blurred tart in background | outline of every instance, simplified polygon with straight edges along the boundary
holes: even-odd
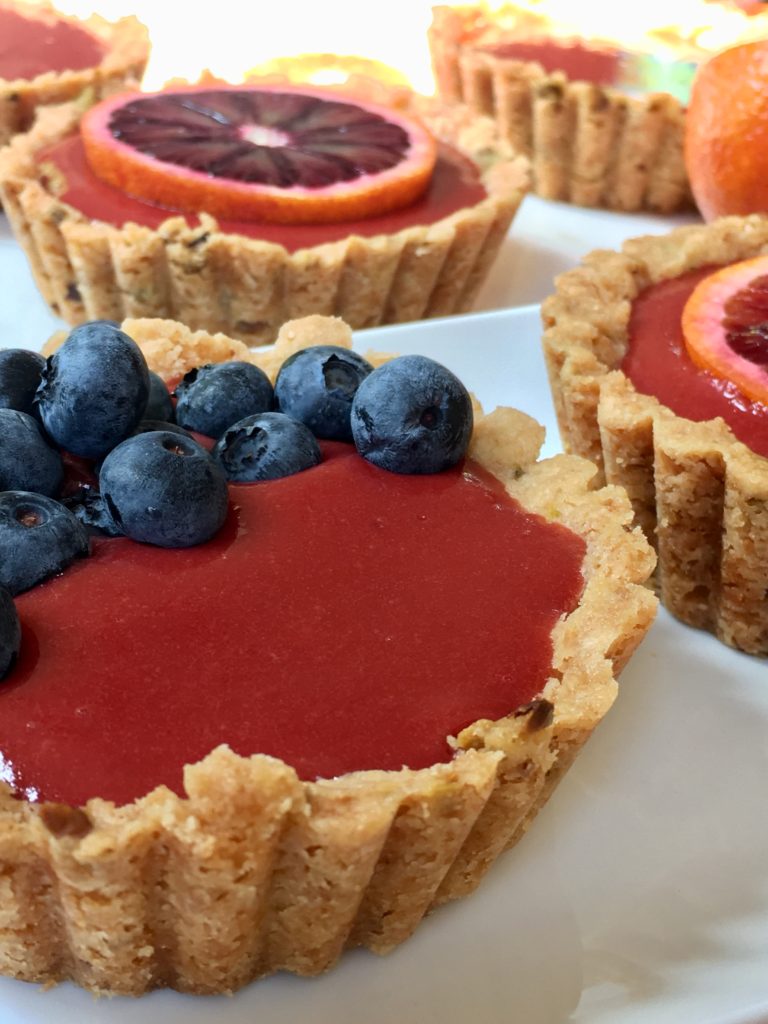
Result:
[[[32,123],[38,108],[70,100],[82,94],[91,102],[141,79],[149,56],[149,40],[146,28],[133,16],[112,23],[96,15],[81,20],[59,13],[49,3],[37,3],[26,0],[0,0],[0,145],[6,144],[16,133],[26,131]]]
[[[716,51],[742,38],[767,34],[766,19],[698,0],[676,7],[673,20],[666,11],[648,11],[648,6],[596,5],[591,26],[583,8],[555,0],[434,7],[429,37],[437,88],[443,101],[468,105],[474,112],[495,118],[502,137],[532,161],[533,189],[546,198],[624,211],[646,210],[669,213],[692,205],[683,157],[685,108],[696,67]]]

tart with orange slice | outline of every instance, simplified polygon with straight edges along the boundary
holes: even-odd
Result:
[[[593,489],[594,466],[571,455],[536,461],[544,431],[523,413],[501,408],[486,416],[476,406],[465,458],[443,471],[410,474],[378,468],[343,441],[322,441],[321,463],[280,479],[229,485],[230,510],[218,534],[195,547],[165,548],[122,538],[93,538],[90,556],[14,597],[21,625],[21,653],[0,687],[0,856],[5,898],[0,928],[0,972],[45,984],[70,979],[99,992],[138,994],[162,985],[197,993],[229,992],[275,969],[313,975],[331,966],[345,947],[362,945],[384,953],[407,938],[430,908],[470,892],[501,851],[519,839],[617,695],[616,677],[652,623],[656,601],[644,585],[654,557],[640,530],[630,528],[631,507],[620,488]],[[313,317],[283,325],[275,347],[254,353],[235,340],[159,320],[132,320],[122,326],[166,381],[200,365],[236,359],[255,362],[271,375],[306,346],[333,344],[337,368],[352,337],[339,320]],[[433,394],[427,420],[442,412],[442,400]]]
[[[505,161],[485,171],[462,149],[464,120],[440,118],[440,133],[453,139],[435,138],[419,118],[362,99],[306,87],[247,84],[242,86],[211,85],[174,87],[155,94],[128,94],[103,101],[82,120],[72,105],[48,113],[0,157],[0,190],[16,235],[25,248],[40,289],[54,310],[73,324],[89,318],[169,316],[253,342],[271,341],[284,320],[309,313],[341,315],[356,328],[468,310],[489,269],[527,187],[527,166],[522,159]]]
[[[658,550],[658,578],[662,600],[684,622],[715,632],[725,642],[754,654],[768,655],[768,529],[768,257],[768,218],[725,218],[709,226],[681,228],[666,236],[641,238],[626,242],[621,253],[593,253],[580,268],[559,277],[556,292],[543,306],[544,344],[561,432],[566,448],[595,460],[609,482],[624,485],[633,503],[636,519]]]
[[[0,5],[0,145],[5,145],[15,134],[29,129],[38,107],[61,103],[82,95],[84,102],[92,102],[141,79],[149,56],[149,42],[146,30],[134,17],[128,17],[112,23],[96,16],[81,20],[59,13],[49,3],[32,3],[25,0],[1,0]]]

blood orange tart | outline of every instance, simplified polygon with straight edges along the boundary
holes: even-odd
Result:
[[[429,39],[438,91],[444,102],[465,105],[477,114],[494,117],[502,137],[531,159],[534,191],[545,198],[613,209],[670,212],[693,205],[683,157],[685,109],[691,80],[698,63],[712,54],[704,40],[715,35],[722,47],[748,35],[765,36],[764,21],[715,4],[692,2],[664,25],[657,13],[646,15],[641,5],[632,9],[597,5],[591,33],[581,8],[553,2],[435,6]]]
[[[92,102],[141,79],[149,54],[149,43],[146,29],[134,18],[124,18],[113,24],[97,16],[80,20],[60,14],[49,4],[27,2],[23,0],[0,0],[0,145],[6,144],[15,134],[29,128],[39,107],[63,102],[82,95],[84,102]]]
[[[596,252],[581,267],[558,278],[556,294],[544,303],[545,347],[561,432],[567,448],[597,462],[608,481],[626,487],[639,523],[658,550],[658,576],[662,600],[683,622],[714,631],[723,641],[754,654],[768,655],[768,349],[765,342],[768,329],[768,218],[725,218],[708,226],[681,228],[666,236],[641,238],[626,243],[621,253]]]
[[[313,975],[331,965],[346,946],[362,945],[383,953],[407,938],[429,908],[472,891],[496,856],[520,837],[616,696],[616,677],[654,618],[655,599],[644,585],[654,558],[640,531],[629,528],[630,506],[620,488],[592,489],[595,467],[571,455],[535,462],[543,432],[529,417],[508,408],[485,416],[477,409],[467,459],[445,472],[409,476],[376,468],[347,444],[324,441],[321,464],[280,480],[230,486],[231,513],[218,535],[197,547],[170,551],[120,538],[94,540],[91,556],[15,598],[22,627],[21,656],[0,688],[0,754],[6,786],[0,794],[0,854],[4,898],[0,932],[0,970],[16,977],[45,983],[70,978],[96,991],[136,994],[163,985],[198,993],[230,991],[275,969]],[[275,349],[254,355],[239,342],[156,319],[124,322],[154,369],[168,380],[203,362],[255,359],[272,374],[285,357],[310,344],[349,346],[350,332],[340,320],[313,317],[283,326]]]
[[[440,131],[455,135],[452,142],[436,140],[417,118],[361,99],[313,88],[249,84],[242,86],[205,85],[111,98],[93,109],[79,126],[79,112],[70,105],[48,113],[0,157],[0,192],[17,236],[27,253],[40,289],[55,311],[74,324],[90,317],[174,316],[196,327],[221,330],[251,342],[271,341],[284,320],[309,313],[338,314],[357,327],[464,311],[471,305],[527,187],[526,161],[506,161],[485,172],[462,150],[461,119],[440,118]]]

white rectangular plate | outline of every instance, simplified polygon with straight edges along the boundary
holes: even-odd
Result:
[[[360,950],[347,955],[335,970],[316,980],[279,976],[254,984],[233,998],[196,998],[163,991],[135,1000],[99,1001],[68,984],[45,993],[19,982],[0,979],[1,1024],[147,1024],[297,1024],[393,1024],[509,1024],[682,1024],[755,1022],[768,1020],[768,820],[765,793],[768,770],[768,663],[730,651],[709,636],[681,626],[662,612],[650,635],[622,677],[618,701],[525,839],[496,863],[476,895],[435,912],[406,944],[383,960]],[[547,454],[560,448],[540,349],[538,311],[533,307],[360,332],[357,348],[430,354],[456,371],[487,407],[510,403],[536,416],[548,426]]]

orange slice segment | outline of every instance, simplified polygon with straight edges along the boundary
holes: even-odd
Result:
[[[436,158],[436,142],[420,123],[389,108],[313,88],[247,85],[181,88],[154,94],[135,94],[113,97],[92,108],[83,118],[81,133],[89,164],[99,178],[128,194],[180,211],[208,213],[229,220],[265,220],[286,223],[323,223],[362,219],[389,212],[414,202],[428,186]]]
[[[699,283],[685,305],[682,318],[683,333],[687,350],[694,363],[720,378],[732,382],[750,399],[768,405],[768,255],[734,264],[712,274]]]

